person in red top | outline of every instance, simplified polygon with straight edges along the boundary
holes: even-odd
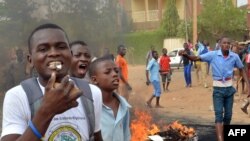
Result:
[[[123,96],[128,102],[129,96],[129,91],[133,90],[132,89],[128,82],[128,65],[126,59],[124,57],[126,54],[126,47],[123,45],[119,45],[118,48],[118,54],[116,58],[116,63],[119,68],[119,75],[120,81],[118,91],[121,96]]]
[[[169,91],[169,89],[168,89],[171,79],[171,71],[170,62],[171,62],[170,58],[167,54],[167,52],[168,52],[166,48],[163,48],[162,51],[163,55],[161,56],[159,61],[160,69],[161,78],[162,78],[163,91]]]

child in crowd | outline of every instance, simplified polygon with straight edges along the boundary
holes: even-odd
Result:
[[[159,75],[160,66],[159,68],[159,63],[157,62],[158,58],[158,54],[157,51],[153,51],[152,53],[153,57],[148,64],[146,70],[146,79],[147,79],[146,83],[148,86],[151,82],[152,83],[154,90],[153,94],[152,95],[148,100],[146,103],[146,104],[149,108],[153,107],[151,105],[152,100],[156,97],[156,106],[154,107],[159,108],[164,108],[159,104],[161,92],[160,80]],[[149,73],[150,75],[150,80],[149,77]]]
[[[119,69],[115,62],[109,58],[105,57],[102,57],[97,59],[90,64],[89,71],[89,75],[92,83],[96,85],[100,88],[102,92],[103,104],[102,109],[101,124],[102,136],[104,141],[130,141],[131,136],[130,134],[130,130],[129,126],[130,122],[129,108],[131,107],[126,100],[126,99],[119,95],[114,92],[118,87],[119,85]]]
[[[159,62],[160,68],[160,72],[162,80],[163,91],[166,92],[164,91],[169,91],[169,89],[168,89],[171,79],[171,71],[170,62],[171,62],[170,58],[167,54],[167,52],[168,52],[166,48],[163,48],[162,51],[163,55],[160,57]]]
[[[87,44],[83,41],[77,40],[78,41],[74,41],[69,44],[72,54],[72,59],[71,63],[70,74],[72,77],[83,78],[88,81],[89,81],[88,70],[89,65],[91,62],[91,53],[89,49]]]

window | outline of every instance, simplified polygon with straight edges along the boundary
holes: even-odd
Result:
[[[170,58],[171,57],[175,57],[177,54],[177,50],[173,50],[175,51],[172,51],[168,54]]]

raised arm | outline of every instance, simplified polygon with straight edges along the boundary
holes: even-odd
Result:
[[[179,52],[179,55],[181,55],[187,58],[192,61],[201,61],[201,58],[198,56],[193,55],[189,55],[186,53],[187,52],[183,50]]]

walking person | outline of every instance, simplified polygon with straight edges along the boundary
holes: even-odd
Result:
[[[118,48],[118,54],[116,58],[116,63],[119,68],[119,77],[120,79],[118,91],[120,95],[124,97],[127,101],[129,100],[129,96],[130,92],[132,89],[132,88],[128,82],[128,65],[126,59],[124,58],[126,54],[126,47],[123,45],[119,45]]]
[[[168,93],[169,89],[169,87],[168,89],[171,79],[171,75],[172,71],[170,66],[170,62],[171,62],[170,58],[167,54],[167,52],[168,52],[166,48],[163,48],[162,51],[163,55],[160,57],[159,62],[160,68],[160,72],[162,80],[162,85],[164,93],[166,90]]]
[[[183,56],[182,57],[178,66],[177,69],[179,69],[181,63],[183,62],[184,68],[184,76],[186,84],[186,87],[192,87],[192,79],[191,74],[193,61],[190,61],[187,57]],[[184,50],[188,55],[194,55],[192,51],[190,51],[189,47],[188,49],[188,45],[189,44],[185,43],[183,44]]]
[[[113,60],[113,59],[107,56],[105,56],[95,60],[95,61],[90,64],[89,75],[90,73],[91,82],[96,85],[101,89],[102,93],[102,99],[103,101],[101,117],[101,126],[102,136],[104,141],[130,141],[131,139],[130,128],[130,115],[129,110],[131,107],[128,103],[126,99],[123,97],[114,92],[114,90],[118,88],[119,82],[119,69]]]
[[[212,68],[213,84],[213,102],[215,114],[215,126],[217,138],[218,141],[224,141],[224,137],[223,130],[224,125],[229,125],[231,121],[232,117],[233,101],[235,92],[236,92],[235,88],[233,86],[233,82],[232,80],[234,67],[239,68],[239,71],[243,74],[243,78],[246,80],[248,88],[249,88],[249,84],[247,76],[242,63],[238,55],[231,51],[230,50],[230,41],[228,37],[222,37],[219,43],[220,47],[220,49],[219,50],[211,51],[205,54],[203,54],[199,56],[192,56],[188,54],[184,51],[180,52],[180,55],[182,55],[189,59],[194,61],[198,60],[210,62]],[[250,95],[250,90],[248,93],[249,97]]]
[[[147,53],[146,56],[146,66],[147,66],[149,61],[153,58],[152,53],[155,49],[156,48],[152,45],[151,44],[150,49]]]
[[[146,101],[146,105],[151,108],[152,108],[152,107],[151,103],[154,98],[156,98],[156,106],[154,107],[159,108],[163,108],[160,104],[161,88],[159,74],[160,66],[159,68],[159,63],[157,62],[158,56],[158,55],[157,51],[153,51],[152,53],[153,57],[149,62],[147,66],[146,73],[146,81],[147,79],[146,84],[149,85],[151,83],[153,86],[153,90],[154,88],[152,96]],[[150,78],[149,76],[150,74]]]

